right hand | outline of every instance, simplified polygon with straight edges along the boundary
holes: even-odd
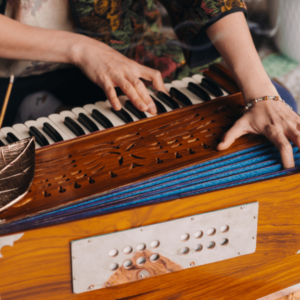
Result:
[[[158,91],[168,92],[163,82],[161,74],[159,71],[143,66],[132,60],[126,57],[117,51],[105,44],[101,42],[82,36],[79,42],[76,43],[72,50],[73,63],[81,69],[89,78],[103,89],[114,110],[121,110],[121,104],[116,94],[115,87],[120,87],[121,89],[137,109],[145,112],[146,111],[153,115],[157,113],[156,107],[144,84],[140,79],[141,78],[152,82],[154,89]]]

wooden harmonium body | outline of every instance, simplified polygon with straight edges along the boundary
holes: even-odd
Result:
[[[249,135],[239,138],[230,149],[220,152],[215,149],[223,135],[242,114],[243,102],[240,92],[213,101],[179,109],[144,120],[98,132],[38,149],[36,153],[36,166],[35,177],[31,189],[24,199],[0,214],[0,300],[15,299],[239,299],[257,299],[299,283],[300,242],[299,233],[299,178],[300,155],[297,147],[293,146],[296,168],[283,171],[279,151],[262,137]]]

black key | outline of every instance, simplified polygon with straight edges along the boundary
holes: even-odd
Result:
[[[206,89],[214,95],[214,96],[219,97],[224,95],[223,92],[217,84],[211,80],[207,78],[203,78],[200,84],[200,86],[204,87]]]
[[[85,135],[85,133],[81,127],[71,118],[69,117],[65,117],[64,124],[77,136]]]
[[[159,114],[167,112],[166,108],[158,101],[153,97],[151,95],[151,97],[153,100],[156,106],[157,110],[157,114]]]
[[[8,142],[9,143],[13,143],[19,141],[19,140],[13,133],[9,132],[8,131],[6,138],[6,139]]]
[[[97,109],[93,109],[92,112],[92,117],[105,128],[110,128],[114,127],[110,120],[105,116],[98,110]]]
[[[46,134],[50,136],[50,137],[54,142],[58,142],[63,141],[63,139],[59,132],[57,132],[57,130],[50,124],[46,122],[43,125],[43,130]]]
[[[172,98],[173,98],[177,101],[182,105],[184,106],[188,106],[193,105],[193,104],[187,96],[177,89],[173,87],[170,90],[170,94]]]
[[[122,109],[117,111],[112,108],[111,107],[111,111],[122,120],[126,123],[133,122],[133,120],[131,116],[122,108]]]
[[[5,145],[0,139],[0,147],[5,146]]]
[[[29,134],[30,136],[34,136],[36,141],[39,145],[43,147],[44,146],[50,145],[49,144],[49,143],[45,136],[35,127],[33,126],[32,125],[29,129]]]
[[[157,92],[157,96],[159,99],[160,100],[172,109],[176,109],[180,107],[177,102],[168,95],[163,92],[159,91]]]
[[[78,117],[78,121],[84,126],[91,132],[99,131],[99,129],[97,125],[87,116],[83,113],[79,113]]]
[[[128,100],[125,103],[125,108],[127,109],[139,119],[142,119],[147,118],[146,114],[138,109]]]
[[[200,98],[204,101],[210,101],[211,99],[208,93],[198,85],[192,82],[189,82],[188,86],[188,90],[190,91]]]

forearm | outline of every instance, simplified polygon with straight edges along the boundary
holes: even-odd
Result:
[[[207,33],[210,38],[218,50],[232,72],[244,96],[245,102],[267,95],[279,95],[265,71],[255,48],[243,13],[238,11],[237,13],[233,13],[223,18],[208,28]]]
[[[84,38],[89,39],[78,34],[63,31],[47,29],[29,26],[4,16],[0,15],[0,29],[1,27],[0,36],[0,57],[2,58],[22,60],[30,60],[54,62],[67,63],[74,63],[74,49],[77,41]]]

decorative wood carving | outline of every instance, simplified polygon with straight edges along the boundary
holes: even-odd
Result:
[[[88,135],[83,137],[42,148],[36,152],[36,171],[34,181],[31,189],[21,202],[1,214],[0,218],[6,222],[43,211],[47,210],[105,192],[184,167],[230,153],[233,149],[237,151],[257,144],[265,139],[257,136],[250,141],[248,135],[237,140],[231,149],[220,152],[215,149],[224,134],[241,115],[243,101],[241,95],[225,97],[221,99],[177,110],[148,119]]]

